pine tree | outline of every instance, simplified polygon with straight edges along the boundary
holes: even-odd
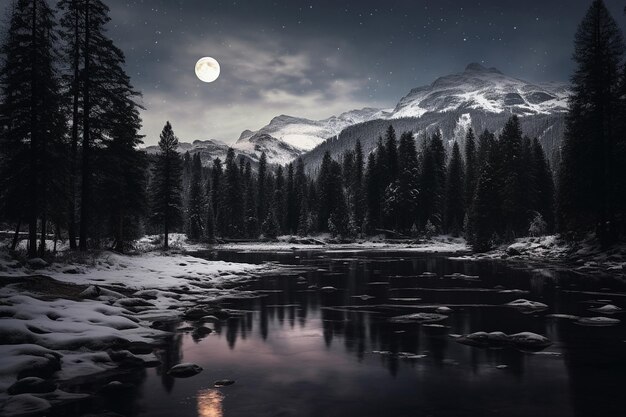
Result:
[[[213,212],[216,228],[216,233],[220,236],[224,236],[226,229],[226,212],[223,210],[224,206],[224,196],[223,173],[222,161],[217,157],[213,162],[211,173],[211,194],[210,199],[213,206]]]
[[[400,138],[400,144],[398,149],[399,157],[399,206],[398,227],[403,231],[409,231],[417,221],[417,213],[419,201],[419,168],[417,152],[412,132],[404,132]]]
[[[209,197],[206,208],[207,211],[206,213],[206,217],[205,240],[209,243],[215,243],[216,239],[215,232],[215,218],[213,210],[213,203]]]
[[[614,199],[618,192],[615,179],[615,145],[622,135],[617,123],[620,98],[620,65],[624,52],[624,43],[619,27],[601,0],[594,0],[578,28],[575,39],[574,60],[578,67],[572,77],[573,93],[570,99],[566,130],[561,155],[562,159],[559,175],[559,210],[563,223],[560,227],[565,231],[585,232],[595,228],[596,235],[605,246],[615,242],[617,232]]]
[[[298,207],[297,200],[297,191],[295,187],[294,168],[292,163],[288,164],[287,174],[286,197],[286,209],[287,213],[286,230],[287,233],[292,234],[297,232],[297,227],[299,212],[297,211]]]
[[[142,144],[142,137],[138,133],[141,127],[141,121],[137,107],[132,100],[120,100],[111,118],[113,125],[110,138],[105,142],[105,147],[102,152],[103,164],[109,167],[101,177],[99,194],[109,198],[103,198],[98,212],[103,212],[103,216],[109,216],[112,226],[114,241],[114,250],[122,253],[125,249],[125,242],[138,237],[138,225],[146,210],[146,179],[147,159],[145,153],[137,148]]]
[[[498,192],[499,186],[497,178],[497,170],[491,165],[490,161],[486,161],[481,169],[476,188],[475,196],[471,205],[468,220],[467,238],[473,249],[480,252],[486,251],[491,249],[497,232],[497,223],[495,220],[500,213],[498,204],[500,197]]]
[[[467,133],[465,140],[465,166],[466,164],[465,180],[464,201],[469,206],[473,200],[478,174],[478,158],[477,154],[475,136],[472,128],[470,128]]]
[[[385,147],[387,162],[388,176],[387,180],[389,184],[390,184],[396,181],[398,177],[398,154],[396,134],[394,129],[392,125],[389,125],[386,133],[385,140]]]
[[[244,210],[242,196],[242,182],[240,174],[240,170],[236,162],[234,150],[229,148],[226,156],[224,177],[225,181],[224,186],[223,197],[224,203],[223,208],[223,220],[225,223],[225,236],[238,238],[244,236]]]
[[[189,193],[187,207],[187,236],[190,240],[199,241],[205,234],[205,220],[206,204],[203,191],[202,182],[202,166],[199,154],[194,154],[191,165],[191,178],[189,188]]]
[[[246,161],[244,172],[245,196],[245,224],[246,236],[252,238],[258,237],[259,231],[259,222],[257,218],[257,209],[255,193],[256,189],[256,184],[253,177],[250,161]]]
[[[523,144],[521,128],[517,116],[512,116],[505,125],[499,141],[501,152],[501,163],[503,167],[501,171],[503,182],[502,199],[503,219],[506,237],[509,238],[523,235],[528,229],[528,216],[527,205],[528,199],[525,199],[526,192],[525,188],[529,184],[523,180],[528,169],[523,162]]]
[[[546,223],[547,233],[553,232],[555,223],[554,210],[554,188],[553,175],[545,156],[543,148],[536,137],[532,142],[532,158],[531,171],[533,190],[532,195],[530,199],[534,210],[540,214],[542,218]]]
[[[296,226],[296,230],[299,230],[300,219],[301,219],[302,208],[306,203],[307,194],[308,188],[308,183],[307,178],[305,172],[305,167],[302,158],[298,158],[296,162],[296,169],[294,181],[294,185],[296,196],[296,205],[294,210],[298,213],[298,218]]]
[[[168,120],[160,136],[159,147],[159,153],[154,167],[152,184],[151,185],[151,196],[152,208],[151,219],[155,224],[162,225],[164,234],[164,250],[170,249],[168,240],[170,231],[182,222],[182,204],[181,200],[182,186],[182,165],[180,156],[177,151],[178,143],[178,139],[175,135],[171,125]]]
[[[2,102],[0,109],[0,120],[6,121],[7,127],[0,131],[0,143],[2,155],[0,170],[2,185],[0,197],[3,202],[1,209],[6,215],[19,223],[23,218],[29,225],[29,257],[37,256],[37,222],[41,223],[40,256],[45,249],[48,215],[51,207],[56,205],[53,198],[60,195],[62,178],[58,175],[64,171],[60,153],[63,149],[64,122],[60,112],[59,78],[55,68],[56,52],[54,48],[56,40],[54,18],[52,10],[45,0],[19,0],[13,4],[7,37],[0,49],[4,59],[0,74]]]
[[[421,205],[421,216],[422,227],[425,227],[426,223],[430,221],[438,233],[442,230],[443,224],[445,185],[445,151],[442,140],[441,133],[438,129],[427,143],[424,150],[423,165],[420,188],[422,192]]]
[[[123,68],[125,61],[124,53],[106,36],[106,25],[110,20],[108,7],[100,0],[63,0],[58,3],[62,13],[61,21],[63,37],[66,41],[65,59],[71,66],[65,78],[68,92],[68,102],[72,102],[72,146],[70,154],[71,168],[70,175],[76,176],[76,159],[78,143],[78,130],[82,131],[81,150],[80,240],[79,247],[82,251],[87,249],[87,240],[96,227],[94,216],[98,215],[98,208],[102,206],[99,195],[94,194],[94,188],[101,185],[93,180],[101,177],[106,167],[96,166],[100,159],[99,150],[111,134],[111,130],[114,125],[107,115],[115,115],[116,101],[123,100],[132,101],[137,95],[130,84],[129,79]],[[68,222],[72,229],[74,202],[70,201]],[[70,189],[76,188],[76,178],[70,180]]]
[[[352,215],[359,231],[362,231],[366,210],[366,199],[364,185],[364,172],[365,174],[364,157],[360,140],[357,139],[355,146],[354,156],[355,160],[354,165],[354,172],[352,180],[353,198],[353,211]]]
[[[445,220],[445,231],[451,233],[455,236],[459,235],[462,229],[465,215],[464,186],[464,168],[459,146],[456,141],[453,146],[452,155],[448,167],[446,182]]]
[[[271,202],[271,195],[268,196],[267,183],[267,157],[265,153],[266,152],[262,152],[259,160],[258,177],[258,195],[257,200],[258,208],[258,212],[257,219],[266,219],[267,215],[268,204]]]

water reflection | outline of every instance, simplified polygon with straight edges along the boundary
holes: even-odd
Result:
[[[241,288],[265,295],[260,298],[228,301],[227,307],[242,313],[215,326],[215,332],[200,341],[189,335],[176,335],[160,353],[164,371],[179,361],[199,363],[205,370],[197,377],[175,381],[160,370],[146,382],[145,403],[159,403],[164,409],[160,415],[153,408],[137,415],[213,416],[335,416],[428,415],[449,417],[491,415],[521,416],[540,415],[555,417],[614,415],[617,410],[626,410],[619,393],[626,377],[625,327],[588,329],[563,320],[552,320],[544,316],[552,312],[585,315],[588,305],[582,302],[599,296],[562,290],[626,292],[626,284],[605,277],[587,281],[570,273],[514,268],[493,262],[455,262],[440,256],[408,256],[404,254],[331,254],[302,253],[288,255],[266,254],[218,254],[218,258],[229,261],[260,262],[267,258],[304,267],[278,276],[265,276]],[[529,331],[545,335],[556,343],[548,349],[562,356],[536,355],[511,349],[486,350],[460,345],[448,336],[452,333],[469,333],[482,330],[510,333]],[[454,310],[439,327],[389,322],[392,316],[417,312],[424,305],[448,305]],[[549,304],[549,310],[536,314],[523,314],[502,304],[521,297]],[[211,388],[215,379],[235,379],[238,383],[221,391]],[[456,273],[481,276],[479,281],[446,275]],[[626,307],[626,296],[613,301]],[[336,287],[336,291],[319,291],[324,286]],[[375,298],[362,300],[364,293]],[[422,272],[433,272],[432,276],[422,276]],[[503,294],[502,289],[519,290]]]
[[[224,417],[223,405],[224,395],[219,390],[213,389],[207,389],[197,392],[197,407],[198,417]]]

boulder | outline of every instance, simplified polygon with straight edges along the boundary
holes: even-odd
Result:
[[[183,363],[176,365],[169,370],[167,374],[173,377],[181,378],[185,378],[194,376],[202,372],[203,368],[198,365],[191,363]]]
[[[56,390],[57,386],[54,382],[50,381],[37,377],[25,377],[17,381],[6,390],[11,395],[15,395],[29,393],[47,393],[52,392]]]
[[[30,268],[35,269],[39,269],[47,267],[49,264],[44,260],[40,258],[32,258],[27,261],[27,264]]]

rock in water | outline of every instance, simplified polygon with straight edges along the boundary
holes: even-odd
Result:
[[[619,313],[623,311],[622,309],[614,305],[610,304],[609,304],[604,305],[604,306],[596,308],[590,308],[590,311],[592,311],[603,314],[612,314]]]
[[[619,319],[610,318],[606,317],[583,317],[578,319],[575,323],[580,325],[589,326],[611,326],[616,325],[620,323]]]
[[[194,376],[202,372],[203,368],[198,365],[190,363],[181,363],[173,367],[168,371],[168,375],[175,377],[181,378],[185,378]]]
[[[27,377],[19,380],[9,387],[7,391],[10,395],[14,395],[28,393],[47,393],[55,391],[57,387],[55,383],[43,379],[38,377]]]
[[[505,304],[508,306],[516,308],[523,312],[530,312],[541,311],[547,309],[548,307],[547,305],[539,302],[522,299],[518,299]]]
[[[0,407],[0,415],[5,417],[38,415],[47,411],[51,408],[50,403],[46,400],[37,397],[30,394],[21,394],[12,396]]]
[[[219,380],[214,382],[214,387],[220,387],[233,385],[235,382],[235,381],[227,379],[222,379],[224,380]]]
[[[529,332],[521,332],[509,336],[509,340],[517,347],[529,349],[542,349],[551,345],[552,343],[549,339],[541,335],[535,333]]]
[[[431,323],[443,320],[449,317],[446,315],[435,313],[420,312],[420,313],[409,314],[400,316],[392,317],[390,321],[398,323],[408,323],[412,322],[423,323]]]
[[[521,349],[526,349],[535,350],[542,349],[551,345],[552,343],[549,339],[541,335],[530,332],[524,332],[508,335],[502,332],[476,332],[456,338],[459,343],[477,347],[486,348],[501,347],[509,345]]]

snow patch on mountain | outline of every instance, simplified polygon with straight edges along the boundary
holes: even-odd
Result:
[[[269,124],[255,132],[248,130],[244,130],[237,141],[234,147],[242,149],[246,147],[246,142],[254,142],[255,138],[264,135],[268,135],[301,151],[307,151],[315,147],[329,138],[337,135],[344,129],[349,126],[384,116],[384,111],[376,108],[364,108],[347,112],[322,120],[312,120],[285,115],[281,115],[272,119]]]
[[[474,63],[467,66],[464,72],[441,77],[434,81],[431,85],[415,88],[406,96],[402,98],[390,116],[392,118],[421,117],[425,114],[431,112],[442,113],[467,109],[476,109],[491,113],[514,113],[522,116],[526,115],[549,114],[567,111],[567,100],[570,92],[566,84],[552,83],[534,84],[515,78],[507,76],[494,68],[486,68],[478,64]]]

